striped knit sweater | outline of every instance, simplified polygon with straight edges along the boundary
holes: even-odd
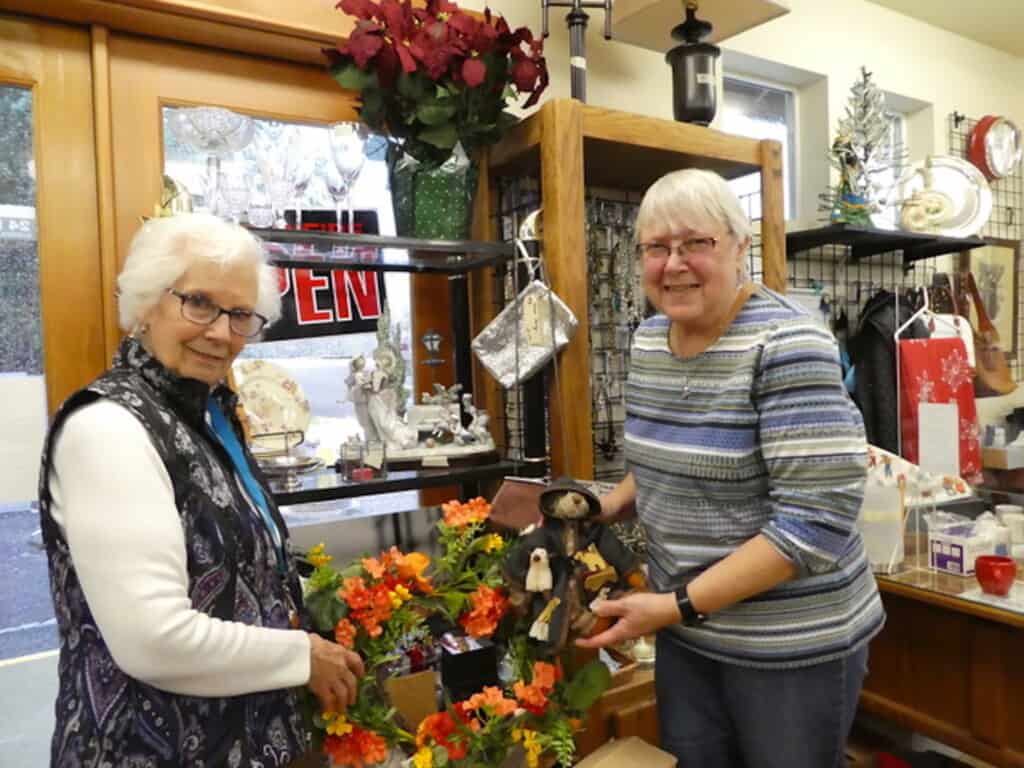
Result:
[[[837,658],[855,651],[882,628],[884,612],[855,522],[861,502],[867,460],[862,419],[843,388],[835,340],[796,304],[759,286],[720,338],[701,354],[684,360],[672,354],[668,342],[669,320],[661,314],[645,321],[634,335],[626,396],[626,459],[636,481],[638,514],[647,534],[652,586],[660,591],[677,588],[760,532],[799,569],[795,579],[716,613],[699,627],[672,626],[673,636],[698,653],[734,664],[766,668],[804,666]]]

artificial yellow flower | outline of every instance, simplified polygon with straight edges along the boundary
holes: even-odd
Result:
[[[348,722],[345,715],[330,711],[322,713],[322,717],[326,722],[326,732],[331,735],[340,736],[346,735],[353,730],[352,724]]]
[[[499,534],[491,534],[486,536],[484,540],[483,547],[485,552],[489,553],[501,550],[504,546],[504,540]]]
[[[391,602],[392,607],[396,609],[400,607],[404,602],[409,600],[412,596],[408,589],[402,585],[397,585],[394,590],[389,591],[388,596]]]
[[[413,757],[413,764],[414,768],[433,768],[433,753],[430,747],[423,747],[416,752]]]
[[[309,550],[306,558],[310,564],[317,568],[321,567],[328,564],[333,560],[333,556],[325,554],[325,544],[321,542]]]

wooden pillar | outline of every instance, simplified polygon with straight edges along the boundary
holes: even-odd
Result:
[[[785,239],[785,219],[782,148],[779,142],[772,140],[760,141],[761,163],[762,216],[761,220],[763,284],[770,289],[779,292],[785,292],[787,271]]]
[[[593,472],[587,266],[584,225],[584,169],[581,104],[574,100],[548,101],[542,108],[541,176],[544,225],[544,258],[553,289],[574,313],[579,323],[576,333],[569,345],[560,353],[559,364],[560,387],[556,391],[554,377],[550,377],[550,417],[552,474],[591,480]]]

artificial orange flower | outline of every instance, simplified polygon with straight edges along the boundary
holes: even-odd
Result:
[[[338,596],[354,610],[363,609],[369,607],[371,599],[371,594],[367,589],[364,580],[359,577],[352,577],[344,579],[342,587],[338,591]]]
[[[514,699],[505,698],[501,689],[495,686],[487,686],[480,692],[470,697],[465,703],[465,709],[469,711],[487,708],[496,715],[502,716],[512,713],[519,707]]]
[[[364,558],[361,562],[363,567],[374,579],[378,579],[382,578],[385,572],[385,566],[381,562],[374,558]]]
[[[457,725],[449,712],[443,711],[426,716],[417,729],[416,740],[417,747],[431,746],[431,743],[444,748],[448,755],[449,760],[457,760],[465,757],[468,751],[466,744],[462,741],[454,741],[450,738],[457,733]]]
[[[356,626],[351,623],[347,618],[342,618],[337,623],[334,631],[335,641],[342,646],[350,649],[354,648],[357,631]]]
[[[543,714],[548,704],[548,697],[540,687],[525,684],[523,681],[516,681],[513,686],[513,692],[520,704],[531,713],[539,716]]]
[[[548,691],[552,690],[555,684],[561,677],[561,667],[548,662],[538,661],[534,663],[533,671],[532,684],[540,687]]]
[[[491,504],[481,497],[476,497],[467,502],[452,501],[442,504],[445,524],[452,527],[463,527],[476,522],[481,522],[489,517],[491,509]]]
[[[354,726],[351,731],[342,736],[328,735],[324,741],[324,752],[328,754],[335,764],[350,766],[354,768],[365,768],[381,762],[387,758],[388,752],[386,741],[377,734],[369,730]]]
[[[548,705],[550,694],[555,684],[561,677],[561,670],[559,666],[547,662],[539,661],[534,664],[531,683],[527,685],[524,681],[517,681],[513,686],[513,693],[525,709],[538,716],[543,714]]]
[[[500,589],[491,588],[482,583],[470,597],[473,608],[458,619],[471,637],[487,637],[493,634],[508,608],[508,600]]]
[[[420,552],[412,552],[402,557],[400,561],[396,563],[396,569],[400,578],[414,583],[418,591],[424,594],[429,594],[433,590],[430,580],[422,575],[430,563],[430,557]]]

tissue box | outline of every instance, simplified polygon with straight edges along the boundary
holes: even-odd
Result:
[[[963,576],[974,575],[976,558],[981,555],[992,554],[994,550],[994,541],[991,534],[977,534],[974,523],[966,523],[928,532],[929,566],[934,569]]]

